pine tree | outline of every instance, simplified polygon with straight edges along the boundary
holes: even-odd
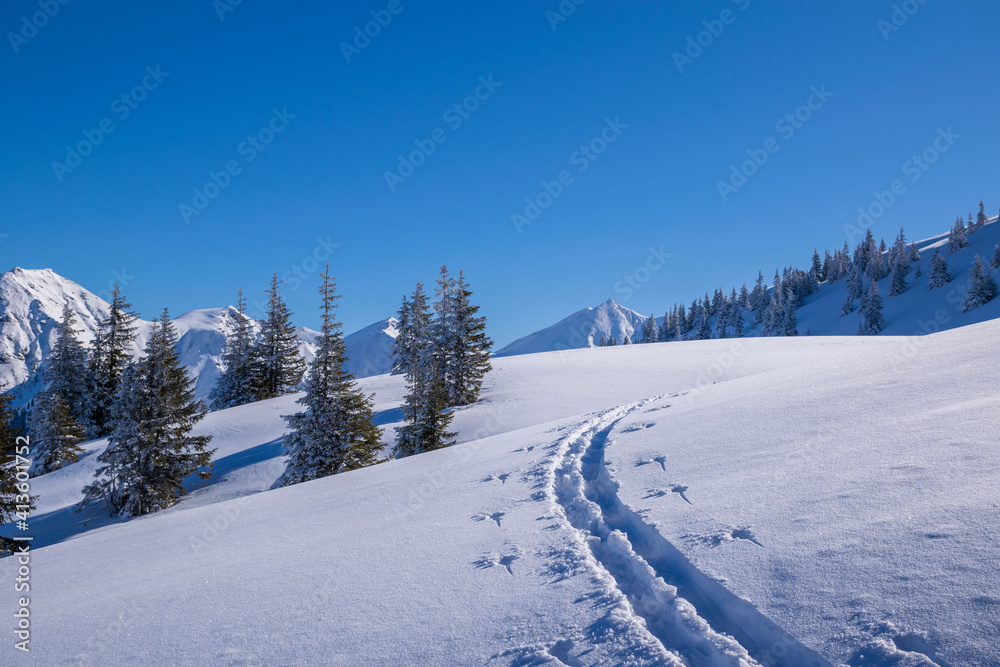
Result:
[[[160,319],[154,319],[151,333],[142,358],[128,366],[124,372],[113,410],[114,422],[107,449],[97,460],[103,464],[95,473],[95,480],[84,489],[84,497],[78,507],[78,512],[93,504],[104,504],[113,515],[138,516],[167,508],[187,493],[181,482],[193,474],[206,480],[211,472],[199,469],[209,465],[214,450],[205,450],[212,436],[192,436],[189,431],[204,417],[205,405],[194,397],[194,382],[180,363],[176,347],[178,335],[165,309]]]
[[[298,347],[298,340],[294,326],[291,322],[291,312],[285,303],[280,290],[281,282],[274,273],[268,293],[268,312],[262,323],[259,338],[253,348],[253,377],[254,393],[257,400],[269,399],[295,391],[301,381],[305,371],[305,363],[301,357]]]
[[[405,324],[401,322],[400,336],[405,336],[406,348],[402,347],[397,337],[397,357],[400,361],[400,369],[405,377],[407,392],[403,407],[404,425],[397,428],[397,438],[394,452],[397,457],[409,456],[452,444],[455,434],[447,431],[454,414],[447,411],[448,391],[440,372],[441,367],[434,338],[435,329],[422,286],[419,282],[408,304],[407,320]]]
[[[373,396],[367,396],[356,386],[353,375],[344,368],[348,359],[341,326],[334,315],[339,297],[327,263],[320,288],[322,320],[315,357],[310,367],[306,395],[297,401],[308,410],[284,417],[291,429],[283,441],[289,463],[275,486],[286,486],[371,465],[378,462],[378,454],[382,448],[381,438],[382,430],[373,423]]]
[[[814,249],[810,270],[815,277],[817,281],[821,281],[823,274],[823,264],[817,249]]]
[[[854,311],[854,301],[861,297],[864,292],[864,288],[860,270],[852,269],[847,291],[840,315],[844,316]]]
[[[436,373],[441,379],[450,400],[454,383],[454,375],[456,359],[455,301],[453,297],[455,289],[455,281],[450,276],[446,266],[442,264],[436,283],[435,295],[436,299],[432,306],[434,316],[431,323],[430,353],[436,365]]]
[[[988,218],[985,212],[984,202],[981,199],[979,210],[976,221],[976,229],[980,228],[986,225],[988,221]]]
[[[950,233],[948,246],[949,254],[955,253],[968,245],[965,227],[960,215],[956,221]]]
[[[908,252],[908,259],[911,263],[916,262],[920,260],[920,254],[916,246],[915,242],[910,244]]]
[[[990,264],[991,271],[1000,268],[1000,242],[995,247],[995,248]]]
[[[87,351],[77,337],[79,331],[76,327],[76,316],[68,302],[64,306],[61,323],[56,327],[56,339],[52,350],[43,367],[43,379],[47,385],[46,391],[49,395],[60,397],[74,421],[82,422],[87,412],[87,385],[88,375],[87,368],[89,360]]]
[[[486,318],[477,314],[480,307],[471,303],[472,292],[465,280],[464,273],[461,269],[452,290],[452,324],[450,357],[452,366],[450,375],[449,396],[449,406],[470,405],[478,400],[482,384],[486,375],[492,369],[489,357],[493,342],[486,334]]]
[[[909,247],[906,243],[905,235],[903,229],[901,229],[892,250],[890,267],[892,275],[889,296],[896,296],[902,293],[907,288],[907,282],[906,278],[909,272]]]
[[[798,327],[797,310],[795,300],[789,289],[789,293],[785,299],[785,305],[779,329],[779,335],[788,336],[798,336]]]
[[[606,346],[618,346],[618,342],[616,338],[612,333],[608,338]]]
[[[944,257],[936,248],[931,260],[931,273],[928,282],[928,289],[933,290],[941,287],[950,282],[951,278],[949,274],[947,263]]]
[[[860,321],[858,335],[875,335],[881,332],[885,327],[885,321],[883,313],[883,303],[876,281],[872,281],[868,289],[862,297],[859,309]]]
[[[222,358],[223,371],[209,397],[213,411],[250,403],[255,400],[253,355],[254,337],[249,318],[246,315],[246,304],[242,289],[238,293],[237,307],[232,332],[228,335]]]
[[[84,419],[87,437],[93,439],[109,435],[111,429],[112,409],[119,389],[121,376],[132,357],[132,353],[135,348],[135,322],[138,317],[131,309],[131,305],[124,298],[116,282],[112,292],[112,302],[108,317],[101,321],[93,345],[87,372],[87,411]]]
[[[659,329],[656,324],[655,319],[655,315],[652,313],[643,325],[641,343],[654,343],[658,341],[658,337]]]
[[[67,404],[60,395],[47,391],[38,395],[29,420],[33,457],[31,472],[32,476],[39,476],[59,469],[67,464],[77,462],[84,451],[80,445],[84,440],[84,429],[73,417]]]
[[[966,227],[966,231],[968,235],[972,234],[977,230],[971,211],[968,216],[968,222]]]
[[[970,277],[968,291],[963,303],[963,311],[968,312],[977,308],[997,297],[998,291],[997,282],[985,267],[983,260],[976,254],[973,261],[973,266],[970,270]]]

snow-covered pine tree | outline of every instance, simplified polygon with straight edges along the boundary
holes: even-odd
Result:
[[[907,277],[910,267],[910,256],[909,247],[906,242],[905,233],[902,227],[892,249],[890,266],[891,274],[891,283],[889,296],[896,296],[902,293],[907,287]]]
[[[430,352],[437,366],[436,373],[443,383],[450,400],[454,386],[454,373],[456,360],[457,340],[457,331],[455,325],[455,280],[450,276],[446,266],[442,264],[436,283],[435,293],[436,299],[432,306],[434,316],[431,322]]]
[[[981,199],[979,210],[976,221],[976,229],[980,228],[987,224],[988,220],[985,210],[984,202]]]
[[[650,317],[643,323],[641,343],[654,343],[658,341],[659,337],[659,328],[656,324],[655,319],[655,314],[651,313]]]
[[[949,236],[948,248],[949,254],[955,253],[968,245],[965,227],[963,222],[961,216],[958,216]]]
[[[787,336],[798,336],[798,325],[796,300],[793,293],[793,289],[790,285],[786,290],[786,296],[784,300],[785,305],[778,331],[778,335]]]
[[[995,247],[990,264],[991,271],[1000,268],[1000,242]]]
[[[82,424],[87,412],[87,353],[77,337],[76,316],[67,302],[64,306],[62,319],[56,329],[56,339],[51,353],[42,368],[41,377],[45,385],[35,398],[28,422],[32,443],[33,461],[31,469],[32,475],[40,475],[59,469],[63,464],[77,461],[83,450],[78,445],[84,441],[85,430]]]
[[[608,340],[604,333],[602,331],[599,341],[597,345],[600,347],[604,347],[608,345]]]
[[[223,371],[209,397],[211,409],[218,410],[245,404],[255,401],[254,372],[253,356],[254,338],[249,319],[246,315],[246,302],[241,288],[238,293],[237,307],[232,332],[228,335],[222,358]]]
[[[860,321],[858,335],[875,335],[881,332],[885,327],[885,321],[883,311],[883,302],[878,287],[877,281],[872,281],[868,289],[862,297],[859,309]]]
[[[977,308],[997,297],[998,291],[997,283],[991,273],[987,270],[983,261],[977,253],[974,258],[969,281],[968,291],[963,303],[963,311],[968,312]]]
[[[89,360],[87,351],[77,337],[79,331],[76,327],[76,316],[68,302],[64,306],[61,321],[56,329],[56,338],[53,348],[42,369],[42,376],[47,386],[45,391],[51,395],[60,397],[64,403],[70,416],[77,422],[82,422],[86,414],[88,373],[87,368]]]
[[[970,235],[974,233],[977,228],[973,219],[971,211],[968,215],[968,220],[967,224],[966,229],[967,234]]]
[[[951,278],[948,269],[947,263],[944,257],[937,248],[931,260],[931,271],[928,283],[928,289],[931,290],[939,288],[950,282]]]
[[[697,324],[697,330],[694,337],[698,340],[705,340],[712,339],[712,332],[710,324],[710,317],[708,309],[704,304],[699,304]]]
[[[288,459],[287,468],[274,486],[286,486],[371,465],[378,462],[378,454],[382,448],[381,438],[382,430],[373,423],[373,396],[366,396],[355,384],[353,375],[344,368],[348,358],[343,339],[342,329],[334,314],[339,296],[328,263],[321,277],[323,281],[320,287],[322,317],[315,358],[310,366],[305,395],[297,402],[306,407],[306,411],[283,417],[291,429],[283,440]]]
[[[84,440],[84,428],[73,418],[68,405],[60,395],[46,390],[37,396],[29,421],[33,458],[30,472],[32,476],[39,476],[62,468],[65,464],[77,462],[84,451],[80,445]]]
[[[137,314],[131,311],[132,305],[125,300],[116,281],[112,293],[112,301],[108,317],[101,321],[91,351],[87,372],[87,408],[84,420],[87,437],[93,439],[108,435],[111,429],[112,411],[119,387],[121,376],[131,359],[136,345],[135,338]]]
[[[607,340],[606,346],[616,346],[619,344],[616,337],[612,334],[611,334]]]
[[[411,301],[404,295],[400,309],[397,315],[397,329],[398,333],[394,343],[393,365],[392,374],[404,375],[411,369],[415,367],[422,351],[422,346],[428,344],[430,337],[430,322],[429,307],[423,284],[418,281]]]
[[[404,425],[398,428],[394,453],[397,458],[408,456],[453,444],[454,434],[447,431],[454,414],[447,411],[448,389],[440,373],[441,365],[437,356],[437,346],[434,340],[435,331],[422,285],[419,281],[408,304],[406,348],[397,347],[397,353],[403,364],[400,368],[405,377],[407,392],[403,405]]]
[[[623,334],[623,345],[631,345],[632,343],[631,336],[627,334]]]
[[[449,391],[449,406],[470,405],[478,400],[482,384],[486,375],[492,369],[489,357],[493,342],[486,334],[486,318],[478,314],[479,306],[472,304],[471,299],[473,293],[469,288],[463,273],[461,269],[454,282],[452,294],[453,307],[452,364]]]
[[[160,318],[154,319],[151,333],[142,358],[128,366],[123,375],[113,410],[114,422],[107,449],[96,459],[103,464],[96,472],[94,481],[84,489],[84,497],[78,507],[78,512],[93,504],[104,504],[113,515],[138,516],[169,507],[187,493],[181,481],[194,474],[206,480],[211,473],[202,469],[210,464],[214,450],[206,450],[212,436],[191,436],[190,431],[205,415],[205,405],[194,397],[194,382],[180,363],[176,349],[177,334],[166,309]]]
[[[852,267],[845,298],[841,311],[841,316],[846,316],[854,311],[854,301],[860,298],[864,293],[864,287],[861,272],[856,267]]]
[[[818,249],[814,249],[811,265],[811,270],[817,281],[821,281],[823,274],[823,263],[818,252]]]
[[[920,254],[916,246],[916,242],[912,242],[909,247],[908,252],[908,259],[911,263],[916,262],[920,260]]]
[[[255,400],[263,400],[294,392],[301,381],[305,371],[305,363],[299,352],[298,340],[294,326],[291,321],[292,313],[285,303],[280,290],[281,282],[274,273],[268,292],[268,311],[261,325],[261,333],[252,349],[253,379]]]

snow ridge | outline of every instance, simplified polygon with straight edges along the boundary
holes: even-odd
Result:
[[[548,471],[548,491],[557,513],[579,533],[581,544],[589,548],[597,568],[609,574],[614,586],[626,597],[632,614],[642,619],[647,630],[675,663],[700,667],[767,665],[777,667],[829,667],[829,663],[789,635],[747,603],[698,570],[680,552],[617,497],[618,484],[611,479],[603,455],[610,434],[619,420],[657,398],[647,400],[608,410],[578,427],[558,443]]]

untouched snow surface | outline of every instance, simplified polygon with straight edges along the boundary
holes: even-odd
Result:
[[[82,462],[31,482],[41,501],[31,521],[36,547],[31,560],[31,655],[4,647],[2,664],[673,665],[994,665],[1000,663],[1000,552],[995,535],[1000,518],[1000,320],[921,337],[826,337],[708,341],[581,350],[495,359],[481,402],[456,411],[459,446],[295,486],[266,492],[282,470],[279,440],[296,395],[213,413],[199,425],[217,447],[214,477],[166,512],[121,523],[71,513],[105,443],[94,442]],[[378,420],[389,428],[400,419],[401,378],[381,375],[361,381],[375,395]],[[0,560],[0,614],[14,614],[16,563]]]

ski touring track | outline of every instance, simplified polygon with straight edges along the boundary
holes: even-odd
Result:
[[[575,531],[579,548],[590,552],[587,561],[598,570],[597,574],[624,596],[623,604],[649,634],[643,643],[654,643],[661,658],[650,657],[646,664],[683,665],[689,667],[745,666],[782,667],[830,667],[831,663],[800,643],[751,605],[693,566],[679,550],[617,497],[618,484],[612,479],[605,463],[605,449],[614,426],[623,418],[659,398],[652,398],[604,411],[577,426],[555,444],[553,453],[546,463],[545,484],[554,515]]]

